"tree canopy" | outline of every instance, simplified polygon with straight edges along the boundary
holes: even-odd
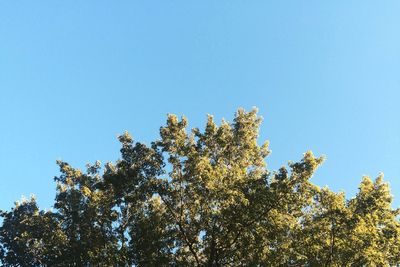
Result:
[[[119,161],[102,165],[98,161],[82,171],[58,160],[60,175],[54,178],[57,186],[53,210],[40,210],[34,197],[17,202],[11,210],[1,212],[2,222],[0,229],[0,261],[5,266],[392,266],[400,263],[400,234],[399,209],[392,209],[392,198],[389,187],[381,173],[375,180],[363,176],[357,196],[347,200],[343,192],[336,193],[327,188],[321,188],[309,181],[325,158],[315,156],[308,150],[298,162],[291,162],[275,171],[267,170],[266,159],[270,152],[268,142],[258,143],[260,120],[256,108],[249,112],[239,109],[232,123],[223,120],[218,126],[210,115],[203,130],[196,128],[189,130],[187,119],[169,115],[166,124],[160,128],[160,138],[149,145],[137,142],[127,132],[120,136],[121,154]]]

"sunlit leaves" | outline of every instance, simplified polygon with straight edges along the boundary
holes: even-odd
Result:
[[[3,221],[0,231],[0,260],[4,266],[392,266],[400,263],[400,236],[399,211],[392,208],[392,198],[388,184],[383,181],[383,174],[374,180],[367,177],[362,178],[358,194],[348,201],[343,192],[333,192],[327,187],[321,188],[312,183],[311,179],[325,159],[307,151],[299,161],[289,163],[276,171],[268,171],[266,161],[269,151],[268,142],[258,143],[261,120],[255,108],[249,112],[239,108],[232,122],[223,120],[218,124],[210,114],[204,128],[188,129],[187,118],[168,115],[166,124],[160,128],[160,138],[148,145],[137,142],[126,132],[118,137],[121,144],[121,158],[115,162],[88,164],[83,172],[62,161],[58,161],[60,175],[56,177],[56,196],[53,210],[41,211],[33,198],[19,202],[10,211],[1,213]]]

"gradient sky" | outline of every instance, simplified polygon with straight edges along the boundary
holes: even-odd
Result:
[[[232,120],[235,111],[239,106],[248,109],[257,106],[264,121],[261,130],[260,142],[267,139],[271,142],[272,155],[267,159],[270,169],[276,169],[289,160],[299,160],[304,152],[311,149],[316,155],[326,154],[327,160],[312,179],[319,185],[327,185],[335,191],[344,190],[349,197],[354,196],[363,174],[375,177],[383,170],[395,197],[395,206],[400,206],[400,1],[187,1],[0,1],[0,209],[9,209],[20,196],[35,193],[42,208],[50,207],[55,195],[53,177],[59,174],[55,161],[60,158],[79,168],[98,159],[104,162],[117,160],[119,153],[118,135],[127,130],[139,141],[147,143],[157,138],[159,127],[164,124],[167,113],[186,114],[192,127],[204,125],[207,113],[214,114],[218,121],[222,118]]]

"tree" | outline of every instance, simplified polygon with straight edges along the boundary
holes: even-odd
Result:
[[[3,224],[0,228],[1,260],[5,266],[55,266],[63,263],[62,257],[67,251],[64,245],[67,240],[67,237],[61,228],[56,218],[52,212],[39,211],[34,197],[28,200],[24,198],[21,202],[16,202],[15,206],[11,211],[2,213],[3,220]]]
[[[351,213],[350,230],[348,237],[350,254],[352,261],[360,265],[382,266],[390,264],[395,265],[399,263],[399,247],[400,225],[398,220],[399,210],[393,210],[391,207],[392,198],[388,184],[383,182],[383,176],[381,173],[374,182],[368,177],[364,177],[361,183],[358,194],[354,199],[350,200],[348,205]]]
[[[388,186],[380,175],[374,182],[366,176],[361,183],[359,192],[355,198],[347,201],[343,192],[337,193],[315,185],[310,180],[323,161],[324,157],[315,157],[310,150],[297,162],[290,162],[276,171],[268,171],[265,158],[269,155],[268,141],[259,146],[258,137],[261,120],[255,109],[249,112],[239,109],[232,123],[223,120],[218,126],[209,115],[204,130],[187,128],[187,119],[169,115],[165,126],[160,127],[160,139],[152,142],[150,146],[137,142],[127,133],[120,136],[122,158],[113,163],[106,163],[103,169],[99,162],[88,166],[85,173],[64,162],[58,162],[61,174],[55,178],[57,185],[54,209],[46,212],[38,209],[34,198],[20,202],[10,211],[2,213],[3,223],[0,228],[1,262],[6,266],[232,266],[386,266],[400,264],[399,212],[391,207],[392,199]]]

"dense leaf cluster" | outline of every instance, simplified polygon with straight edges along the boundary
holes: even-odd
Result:
[[[0,230],[0,259],[3,266],[392,266],[400,263],[400,225],[397,217],[399,212],[391,207],[392,198],[387,184],[381,175],[374,181],[367,177],[363,177],[357,196],[347,201],[344,194],[314,185],[309,180],[323,160],[307,151],[299,162],[289,162],[288,166],[273,172],[267,170],[265,159],[269,155],[268,142],[258,146],[258,132],[261,121],[255,110],[248,112],[239,109],[232,124],[224,121],[217,126],[210,115],[204,131],[195,128],[188,132],[186,119],[170,115],[165,126],[160,128],[160,139],[148,146],[133,141],[128,132],[118,138],[121,143],[121,159],[114,163],[107,163],[103,168],[99,162],[88,166],[85,173],[64,162],[58,162],[61,174],[55,178],[57,185],[54,209],[46,211],[39,209],[34,198],[18,202],[11,210],[0,213],[3,220]]]

